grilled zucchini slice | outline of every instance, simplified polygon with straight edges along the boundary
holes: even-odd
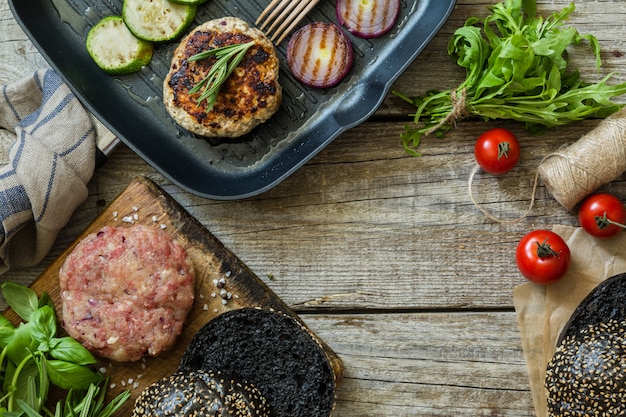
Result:
[[[122,16],[127,26],[134,35],[141,39],[152,42],[165,42],[179,38],[186,30],[190,25],[195,17],[197,9],[197,5],[175,3],[169,0],[124,0],[122,8]]]
[[[98,66],[107,73],[117,75],[127,74],[138,71],[151,61],[153,52],[153,43],[136,38],[126,26],[121,16],[106,16],[92,27],[87,35],[86,44],[87,51]]]
[[[208,0],[169,0],[172,1],[174,3],[182,4],[193,5],[197,6],[202,4],[206,2]]]

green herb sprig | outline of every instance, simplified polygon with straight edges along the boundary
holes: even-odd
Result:
[[[44,293],[38,298],[33,289],[14,283],[6,282],[1,284],[2,293],[7,303],[23,321],[16,327],[4,316],[0,314],[0,416],[7,417],[22,416],[25,412],[36,413],[44,410],[50,386],[54,385],[64,390],[75,391],[94,389],[103,381],[103,376],[89,366],[96,363],[94,356],[76,340],[68,336],[57,337],[58,326],[55,308],[48,294]]]
[[[207,112],[212,110],[214,104],[219,93],[220,88],[232,73],[237,66],[241,63],[245,54],[248,50],[255,42],[251,41],[247,43],[229,45],[201,52],[189,57],[187,61],[195,61],[212,57],[216,58],[215,62],[211,67],[206,76],[197,84],[193,88],[189,90],[189,94],[193,94],[201,90],[202,92],[197,100],[198,105],[206,99],[207,105]]]
[[[106,379],[96,384],[92,384],[85,390],[69,390],[65,399],[58,402],[56,406],[54,414],[46,411],[43,415],[21,400],[17,400],[27,417],[111,417],[130,397],[130,390],[125,390],[108,403],[105,402],[106,387],[108,382]]]
[[[469,18],[463,27],[456,30],[448,45],[448,52],[466,72],[466,79],[454,89],[429,92],[420,97],[411,98],[397,91],[393,93],[416,107],[413,126],[407,126],[401,137],[404,147],[409,154],[420,155],[416,150],[423,136],[433,133],[440,137],[454,126],[455,121],[474,116],[486,121],[492,119],[510,119],[522,122],[530,133],[539,133],[549,128],[593,117],[604,118],[620,109],[620,105],[612,101],[612,98],[626,93],[626,83],[610,86],[611,73],[595,84],[581,80],[579,71],[569,68],[567,49],[586,40],[595,55],[597,69],[601,66],[599,42],[592,34],[582,35],[573,27],[565,27],[564,22],[575,9],[574,3],[544,19],[536,14],[535,0],[505,0],[487,8],[493,13],[483,19],[475,17]]]

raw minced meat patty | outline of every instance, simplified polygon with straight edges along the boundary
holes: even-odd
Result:
[[[59,273],[63,313],[63,324],[67,333],[95,354],[118,361],[135,361],[146,355],[155,356],[169,349],[181,332],[187,315],[193,305],[195,275],[192,263],[184,248],[162,230],[150,226],[134,225],[130,227],[107,227],[85,237],[68,256]]]

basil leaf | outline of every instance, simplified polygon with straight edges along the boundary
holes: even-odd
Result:
[[[34,376],[30,376],[25,378],[24,382],[19,385],[17,390],[13,394],[15,399],[23,402],[31,407],[38,407],[39,402],[38,401],[36,379]]]
[[[11,405],[16,400],[20,399],[32,407],[38,409],[41,407],[41,401],[39,401],[38,391],[36,382],[39,378],[39,367],[37,361],[33,358],[26,361],[23,367],[19,371],[17,378],[13,377],[15,384],[11,386],[12,394]]]
[[[87,365],[96,363],[95,357],[78,341],[70,337],[62,337],[64,338],[55,339],[50,343],[51,349],[49,353],[52,357],[56,359],[74,363],[80,365]]]
[[[31,289],[22,285],[10,282],[6,282],[1,284],[2,293],[7,303],[23,320],[28,321],[32,312],[38,308],[38,299],[36,293]]]
[[[92,370],[88,367],[61,360],[48,360],[46,363],[47,370],[49,378],[52,384],[64,389],[85,389],[92,383],[97,383],[103,379],[102,375]]]
[[[53,309],[46,305],[42,306],[44,307],[39,308],[32,312],[30,317],[31,331],[31,336],[33,340],[40,343],[47,342],[56,335],[57,327],[56,315]]]
[[[12,362],[18,364],[31,353],[28,353],[37,347],[31,336],[31,327],[30,323],[21,323],[15,330],[13,335],[6,347],[7,355]]]
[[[14,328],[14,327],[10,320],[5,317],[4,315],[0,315],[0,328],[5,328],[3,327],[10,328]]]
[[[9,342],[15,332],[15,328],[11,322],[4,316],[0,315],[0,348],[5,347]]]
[[[4,327],[0,327],[0,348],[3,348],[8,345],[15,332],[15,328]]]
[[[56,310],[52,300],[47,292],[42,292],[39,298],[38,307],[49,306],[55,313],[56,315]]]

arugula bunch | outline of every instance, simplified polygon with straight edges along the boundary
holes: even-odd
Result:
[[[486,121],[492,119],[510,119],[522,122],[531,133],[537,133],[549,128],[593,117],[604,118],[620,109],[620,105],[613,102],[612,98],[626,93],[626,84],[608,85],[613,74],[609,74],[595,84],[582,81],[578,70],[569,68],[567,48],[587,41],[595,56],[597,69],[601,67],[600,45],[592,34],[581,35],[574,27],[565,27],[564,23],[575,9],[574,3],[544,19],[536,14],[535,0],[505,0],[487,8],[492,12],[485,18],[471,17],[454,34],[448,45],[448,54],[456,59],[457,64],[466,69],[466,79],[456,88],[444,91],[432,91],[421,97],[411,98],[394,90],[394,94],[418,108],[414,116],[415,126],[407,126],[402,136],[403,145],[409,154],[419,155],[415,150],[423,136],[433,133],[440,137],[454,126],[455,121],[474,116]]]
[[[0,402],[0,416],[12,417],[24,415],[24,409],[39,412],[44,406],[51,384],[66,390],[85,390],[92,386],[97,386],[103,381],[103,375],[89,367],[97,361],[90,352],[72,337],[57,337],[57,318],[54,306],[48,294],[43,293],[39,299],[33,290],[22,285],[6,282],[1,285],[3,296],[9,305],[23,321],[16,327],[4,316],[0,314]]]

